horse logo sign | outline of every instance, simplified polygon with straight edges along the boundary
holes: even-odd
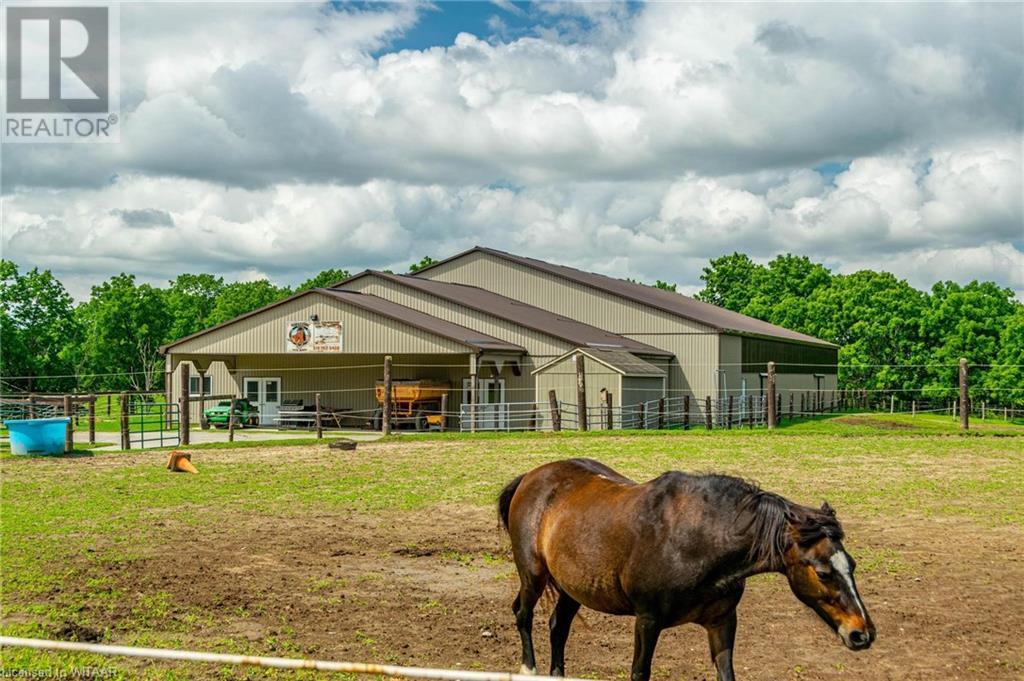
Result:
[[[287,333],[288,351],[303,351],[309,343],[311,337],[310,324],[303,322],[291,322]]]
[[[304,352],[323,353],[342,352],[342,322],[313,322],[293,321],[287,323],[286,352]]]

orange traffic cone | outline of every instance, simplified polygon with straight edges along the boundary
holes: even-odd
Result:
[[[191,455],[187,453],[172,451],[168,459],[167,468],[174,472],[185,472],[195,474],[199,472],[191,462]]]

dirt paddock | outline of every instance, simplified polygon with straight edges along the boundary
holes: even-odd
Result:
[[[739,680],[808,679],[1020,679],[1024,673],[1023,631],[1024,535],[1020,520],[1021,440],[1014,438],[937,438],[888,435],[850,438],[798,437],[768,440],[750,435],[704,438],[592,438],[434,443],[374,443],[351,453],[299,447],[196,452],[200,475],[169,474],[157,454],[133,453],[59,460],[0,461],[4,476],[3,628],[6,634],[294,657],[493,670],[518,670],[519,642],[510,608],[518,586],[507,538],[498,526],[493,499],[502,482],[544,460],[569,455],[594,455],[643,480],[667,468],[723,470],[757,477],[768,487],[807,502],[829,495],[847,531],[847,547],[857,560],[859,589],[878,629],[878,640],[870,650],[854,654],[809,610],[793,597],[783,577],[771,574],[750,579],[741,605],[735,665]],[[633,620],[583,610],[568,641],[567,673],[604,680],[629,678]],[[653,661],[655,679],[714,679],[704,631],[692,625],[666,631]],[[159,679],[263,677],[263,671],[117,660],[125,675]],[[539,668],[546,672],[548,604],[542,603],[535,624]],[[2,661],[12,667],[75,663],[56,656],[9,657]],[[296,678],[288,671],[272,678]]]
[[[191,630],[196,641],[224,636],[265,642],[286,633],[299,647],[290,652],[329,659],[374,660],[408,664],[503,669],[516,667],[520,647],[509,608],[518,583],[502,536],[492,514],[475,507],[445,506],[423,513],[387,513],[375,517],[351,515],[249,520],[244,517],[219,518],[209,525],[167,523],[156,529],[171,539],[146,559],[112,565],[114,583],[130,583],[142,593],[167,593],[171,611],[234,613],[229,625],[217,620]],[[783,577],[754,577],[741,605],[735,668],[742,679],[816,678],[899,679],[1020,679],[1020,633],[1024,628],[1019,599],[1024,577],[1020,534],[989,534],[959,523],[916,520],[895,528],[853,524],[847,532],[875,534],[877,544],[897,550],[905,563],[895,570],[877,569],[861,576],[861,590],[879,630],[879,640],[869,652],[852,653],[789,593]],[[631,659],[632,620],[583,611],[584,622],[577,620],[568,648],[569,673],[621,679]],[[703,630],[689,625],[665,632],[654,663],[656,678],[712,679]],[[540,664],[547,664],[546,607],[541,605],[536,625]],[[126,614],[115,609],[92,619],[116,627]],[[69,632],[86,639],[90,632]]]

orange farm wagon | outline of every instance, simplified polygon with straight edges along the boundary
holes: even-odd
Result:
[[[451,390],[451,383],[417,379],[410,380],[393,380],[391,389],[392,424],[410,424],[417,430],[425,430],[431,427],[440,427],[445,417],[441,409],[443,396]],[[373,414],[373,428],[379,429],[383,419],[383,407],[386,393],[383,381],[377,381],[375,386],[376,400],[381,405]]]

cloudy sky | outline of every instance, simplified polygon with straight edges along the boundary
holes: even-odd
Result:
[[[81,297],[96,282],[123,270],[155,283],[189,270],[293,284],[327,267],[403,269],[426,254],[439,258],[481,244],[620,276],[666,280],[696,291],[706,259],[737,250],[763,261],[782,251],[805,254],[843,272],[867,267],[892,271],[923,288],[940,279],[991,279],[1024,294],[1024,223],[1022,191],[1022,5],[1000,4],[527,4],[504,0],[492,3],[380,4],[123,4],[121,11],[121,143],[105,145],[4,145],[2,163],[2,255],[24,266],[51,268]]]

